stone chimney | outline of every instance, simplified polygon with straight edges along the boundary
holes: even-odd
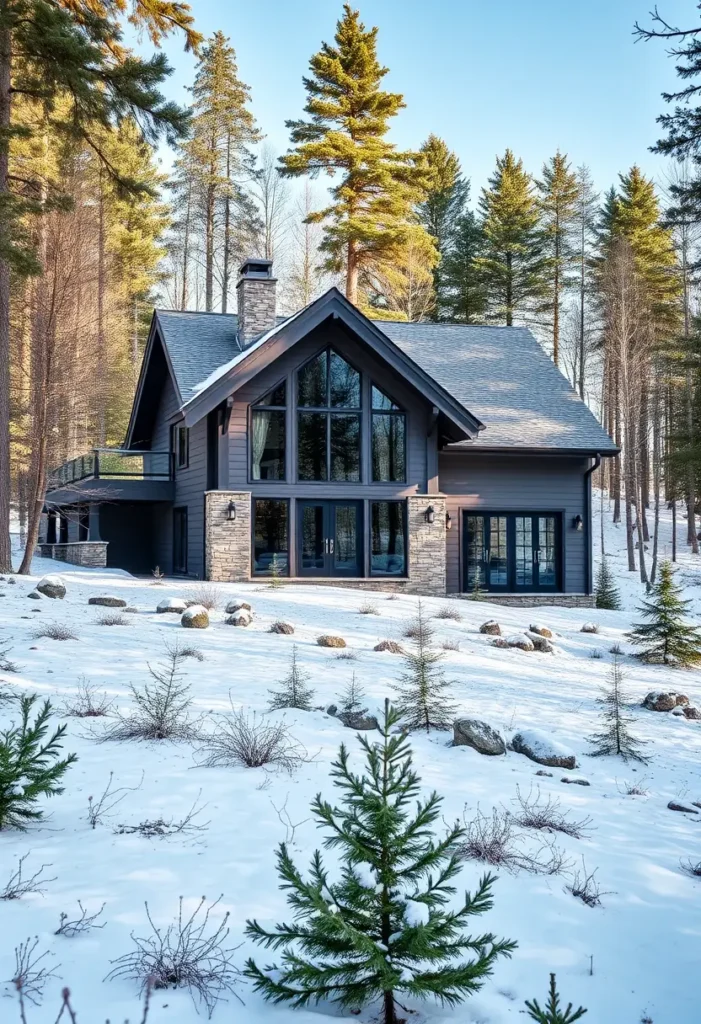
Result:
[[[276,323],[276,287],[277,281],[272,274],[272,261],[265,259],[248,259],[240,268],[237,286],[238,316],[238,335],[240,344],[244,348],[248,347],[254,339],[274,327]]]

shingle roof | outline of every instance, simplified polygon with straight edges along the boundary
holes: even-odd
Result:
[[[610,454],[616,451],[615,445],[527,328],[517,328],[373,321],[376,326],[486,427],[475,440],[460,442],[460,447],[597,451]],[[242,351],[237,340],[237,315],[157,310],[157,316],[184,405],[224,371]]]
[[[472,448],[574,449],[614,453],[616,446],[528,329],[519,327],[487,327],[467,325],[379,322],[375,324],[400,348],[486,425],[475,440],[460,442],[459,447]]]

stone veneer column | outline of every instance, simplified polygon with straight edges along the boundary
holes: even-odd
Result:
[[[219,582],[240,582],[249,580],[251,575],[251,493],[246,491],[227,491],[218,490],[205,492],[205,548],[206,556],[205,575],[208,580]],[[236,515],[234,520],[228,519],[228,508],[231,501],[235,503]]]
[[[408,569],[409,584],[407,589],[413,592],[441,596],[446,594],[446,498],[439,494],[408,496],[407,503],[409,564]],[[434,520],[431,524],[426,521],[426,512],[429,507],[434,508]]]

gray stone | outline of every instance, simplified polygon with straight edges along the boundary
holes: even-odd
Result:
[[[284,635],[293,635],[295,631],[293,625],[282,621],[277,621],[272,624],[267,632]]]
[[[535,650],[542,653],[554,653],[555,648],[551,641],[541,634],[529,633],[525,635],[532,643]]]
[[[598,624],[591,622],[587,622],[582,626],[580,631],[584,633],[595,634],[599,632]]]
[[[37,600],[42,600],[42,595],[38,591],[34,590],[29,592],[26,596],[30,599]]]
[[[576,769],[576,759],[574,755],[546,736],[540,734],[535,730],[530,730],[523,732],[518,732],[514,735],[511,745],[514,751],[524,755],[533,761],[548,767],[555,767],[569,769]]]
[[[525,634],[515,634],[506,638],[506,645],[510,648],[517,649],[526,652],[530,652],[534,650],[535,646],[532,640]]]
[[[347,727],[359,731],[377,730],[379,727],[377,717],[367,714],[367,710],[360,712],[351,712],[338,714],[339,720]]]
[[[16,578],[12,577],[9,577],[7,581],[9,583],[7,584],[13,585],[17,583]]]
[[[243,601],[235,601],[227,604],[225,610],[226,614],[233,614],[242,609],[252,613],[251,605],[247,602]]]
[[[529,628],[531,633],[538,635],[547,639],[553,639],[553,632],[549,628],[542,625],[535,624],[531,624]]]
[[[251,546],[251,493],[247,491],[228,491],[218,490],[205,492],[206,579],[217,582],[242,582],[250,579]],[[236,511],[235,519],[230,520],[228,510],[232,501]]]
[[[209,627],[209,616],[206,608],[200,605],[194,605],[186,609],[181,618],[181,625],[185,628],[203,629]]]
[[[392,640],[382,640],[372,649],[377,652],[387,652],[395,654],[403,654],[404,651],[400,644]]]
[[[553,773],[540,769],[535,774],[536,776],[541,777],[553,777]]]
[[[184,599],[178,598],[167,598],[160,601],[157,607],[156,612],[159,614],[166,614],[168,613],[181,614],[187,609],[187,603]]]
[[[36,586],[36,590],[43,595],[49,598],[56,599],[64,599],[66,594],[66,590],[65,586],[59,577],[55,576],[46,576]]]
[[[693,807],[679,803],[674,801],[670,801],[667,805],[668,809],[674,811],[683,813],[698,814],[699,812]]]
[[[685,706],[689,705],[689,700],[688,696],[671,691],[650,691],[646,696],[643,702],[643,707],[649,710],[659,712],[669,712],[678,706]]]
[[[453,725],[454,737],[453,742],[455,746],[467,745],[476,750],[481,754],[491,756],[502,755],[506,753],[506,744],[501,734],[486,722],[482,720],[465,718],[456,720]]]
[[[338,709],[336,704],[330,704],[326,709],[326,713],[334,718],[337,714]]]
[[[127,602],[120,598],[108,595],[102,596],[89,597],[88,604],[91,605],[120,608],[126,607]]]
[[[573,784],[585,787],[589,787],[591,785],[589,781],[584,779],[578,778],[574,778],[563,777],[561,780],[562,783],[569,784]]]
[[[251,624],[252,620],[250,613],[244,609],[241,608],[225,620],[226,624],[232,626],[246,628]]]
[[[488,620],[479,627],[479,632],[483,634],[498,636],[501,636],[501,628],[499,624],[496,620]]]
[[[686,719],[693,720],[701,720],[701,709],[691,705],[683,707],[683,714]]]
[[[347,646],[345,640],[340,637],[329,635],[322,635],[317,638],[317,644],[322,647],[331,648],[344,648]]]

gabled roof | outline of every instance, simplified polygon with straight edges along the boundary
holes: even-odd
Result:
[[[378,327],[486,425],[475,439],[461,442],[456,447],[484,450],[494,448],[584,451],[613,455],[618,449],[586,404],[579,397],[528,329],[520,327],[495,327],[449,324],[378,322]]]

